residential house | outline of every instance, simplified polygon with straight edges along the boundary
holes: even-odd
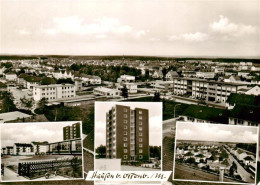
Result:
[[[24,143],[14,143],[13,147],[13,151],[14,155],[32,155],[36,154],[34,152],[34,148],[32,144]]]
[[[17,76],[16,73],[12,72],[9,72],[5,74],[5,79],[8,81],[16,81],[17,80]]]
[[[76,96],[75,87],[75,85],[73,84],[52,84],[50,85],[44,85],[34,86],[33,89],[33,97],[35,101],[38,101],[44,98],[48,101],[51,100],[58,100],[58,99],[74,97]]]
[[[211,107],[208,107],[196,105],[189,105],[187,109],[185,110],[181,116],[182,117],[184,118],[184,121],[198,122],[201,123],[219,123],[228,124],[228,118],[227,111],[224,109],[219,109]]]
[[[128,88],[128,93],[133,94],[133,93],[137,93],[137,84],[136,83],[132,83],[123,82],[119,83],[116,83],[116,85],[117,89],[121,91],[124,86],[126,86],[127,90]]]
[[[127,75],[121,75],[117,80],[118,83],[124,82],[131,83],[135,82],[135,76]]]
[[[166,75],[166,80],[168,81],[172,81],[174,77],[175,78],[180,76],[179,75],[176,71],[171,71],[173,70],[169,71]]]
[[[96,87],[98,88],[94,88],[93,93],[97,95],[100,95],[108,97],[116,97],[120,96],[120,91],[116,89],[114,89],[103,87]]]

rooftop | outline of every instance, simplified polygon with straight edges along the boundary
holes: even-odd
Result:
[[[233,104],[240,104],[249,105],[260,106],[260,96],[249,95],[243,94],[239,94],[231,93],[227,100],[228,103]]]
[[[0,123],[4,123],[8,121],[12,121],[18,119],[19,117],[19,119],[31,117],[32,116],[18,111],[13,111],[15,112],[1,113],[0,116]]]
[[[210,107],[195,105],[189,105],[189,106],[183,113],[184,116],[186,116],[203,120],[206,120],[218,123],[228,124],[228,111],[224,109],[219,109]]]
[[[51,84],[49,85],[43,85],[35,86],[35,88],[42,88],[55,87],[69,86],[74,86],[74,84]]]
[[[253,122],[260,123],[260,106],[243,105],[238,104],[231,110],[230,117],[235,118],[236,118]]]

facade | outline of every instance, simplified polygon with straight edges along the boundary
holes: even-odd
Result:
[[[33,145],[32,144],[22,143],[14,143],[13,150],[13,154],[16,155],[33,155],[35,154]]]
[[[173,90],[173,81],[167,81],[158,80],[151,82],[151,87],[152,85],[153,89],[155,89],[159,91],[167,91],[172,92]]]
[[[69,126],[63,127],[63,140],[67,140],[80,138],[81,137],[80,132],[81,134],[80,129],[80,123],[76,123],[71,126]]]
[[[196,76],[197,78],[210,79],[214,78],[215,74],[214,72],[196,72]]]
[[[49,100],[55,100],[65,98],[75,97],[76,95],[75,89],[75,85],[71,84],[53,84],[51,85],[46,85],[34,86],[33,89],[33,97],[35,101],[38,101],[44,98],[48,101]]]
[[[106,113],[106,157],[111,159],[120,158],[124,161],[145,161],[149,160],[149,113],[148,109],[136,108],[133,111],[129,106],[115,105],[110,111]]]
[[[53,143],[49,143],[47,146],[47,153],[50,154],[73,154],[77,155],[78,154],[82,154],[82,143],[81,138],[77,138],[79,139],[72,139],[64,141],[57,142]]]
[[[189,78],[175,78],[173,82],[174,86],[174,93],[178,95],[182,95],[186,94],[191,96],[195,98],[202,98],[206,100],[207,101],[220,102],[225,103],[228,97],[231,93],[237,93],[240,88],[244,88],[247,86],[246,85],[234,83],[228,83],[216,81],[212,81],[203,79]]]
[[[5,77],[7,81],[16,81],[17,79],[17,75],[14,73],[10,72],[6,74],[5,73]]]
[[[121,84],[119,83],[116,84],[118,90],[121,90],[124,86],[125,85],[128,91],[128,93],[132,94],[133,93],[137,93],[137,84],[135,83],[126,83],[128,82],[124,83],[122,82]]]
[[[119,83],[123,82],[127,82],[130,83],[135,82],[135,76],[127,75],[121,75],[120,78],[117,79],[118,84]]]

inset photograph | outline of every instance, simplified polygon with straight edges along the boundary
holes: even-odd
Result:
[[[75,121],[73,122],[52,122],[30,123],[17,123],[1,124],[1,181],[4,182],[27,181],[64,180],[83,179],[83,170],[82,143],[82,122]]]
[[[176,133],[175,152],[173,170],[173,180],[211,182],[216,182],[240,184],[243,183],[252,184],[256,184],[256,179],[258,136],[258,127],[246,126],[239,126],[216,124],[197,123],[177,122],[176,129]]]
[[[161,170],[161,156],[162,134],[162,104],[153,102],[150,103],[146,102],[95,102],[95,147],[96,157],[94,166],[96,170],[109,171],[107,170],[116,171],[156,171]]]

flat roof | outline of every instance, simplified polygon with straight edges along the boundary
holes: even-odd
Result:
[[[13,112],[4,113],[0,114],[0,123],[4,123],[8,121],[12,121],[17,119],[20,118],[20,119],[23,118],[27,118],[32,116],[18,111],[15,111]]]
[[[119,90],[113,89],[112,89],[104,87],[98,87],[93,90],[98,90],[104,92],[109,92],[114,91],[112,92],[117,91]]]
[[[43,85],[35,86],[35,88],[42,88],[55,87],[69,86],[76,86],[73,84],[51,84],[49,85]]]
[[[222,84],[226,85],[241,86],[245,86],[246,84],[235,83],[225,82],[216,81],[204,79],[195,78],[191,78],[183,77],[185,78],[180,77],[177,77],[173,79],[188,80],[199,81],[211,83]]]

